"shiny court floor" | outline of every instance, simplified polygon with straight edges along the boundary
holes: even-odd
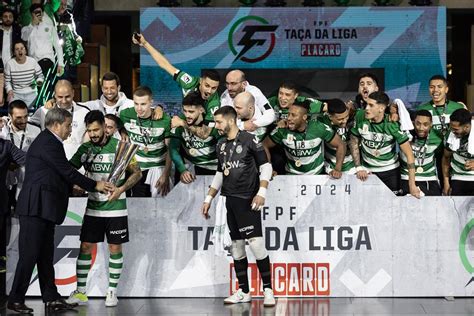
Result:
[[[279,299],[276,307],[264,309],[262,299],[254,299],[251,303],[228,306],[223,305],[222,299],[192,298],[170,298],[152,299],[148,298],[120,299],[118,307],[112,308],[105,307],[102,299],[95,298],[90,300],[87,306],[81,306],[72,311],[55,313],[59,315],[163,315],[259,315],[312,315],[316,316],[335,315],[474,315],[474,298],[458,298],[453,301],[449,301],[443,298],[342,298],[320,299]],[[28,299],[26,303],[35,310],[34,315],[46,315],[42,302],[38,299]],[[5,309],[4,303],[0,310],[1,315],[18,315]]]

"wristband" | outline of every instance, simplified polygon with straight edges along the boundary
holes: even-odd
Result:
[[[258,195],[265,199],[266,198],[266,194],[267,188],[261,187],[260,187],[257,193],[257,195]]]
[[[204,203],[206,203],[210,204],[213,198],[211,195],[207,195],[204,201]]]

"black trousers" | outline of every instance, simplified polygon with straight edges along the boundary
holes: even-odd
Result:
[[[150,185],[145,183],[147,177],[148,171],[149,170],[142,170],[142,178],[135,185],[135,186],[130,189],[130,196],[133,197],[151,197],[151,190]]]
[[[4,214],[0,213],[0,257],[6,257],[7,237],[7,231],[9,231],[7,227],[7,225],[10,215],[9,213]],[[0,298],[4,297],[6,293],[6,273],[0,273]]]
[[[45,58],[38,61],[38,63],[42,70],[43,75],[45,78],[46,81],[48,77],[46,76],[50,76],[54,70],[54,62],[47,58]]]
[[[216,171],[217,170],[212,170],[203,168],[195,165],[195,175],[215,175]]]
[[[454,196],[474,196],[474,181],[451,180],[451,190],[452,188],[451,195]]]
[[[19,249],[19,260],[16,269],[13,283],[9,298],[9,303],[24,303],[26,293],[28,289],[34,266],[37,265],[39,281],[43,302],[53,301],[62,298],[57,290],[55,283],[55,273],[53,264],[54,256],[54,245],[55,223],[43,219],[38,217],[26,216],[20,216]]]
[[[434,180],[432,181],[416,181],[415,183],[426,196],[440,196],[442,192],[439,184],[438,181]],[[409,181],[407,180],[403,180],[402,178],[401,183],[402,194],[405,195],[410,193],[409,190]]]
[[[392,170],[381,172],[373,172],[394,194],[398,195],[400,190],[400,183],[401,179],[400,172],[400,168],[397,168]]]

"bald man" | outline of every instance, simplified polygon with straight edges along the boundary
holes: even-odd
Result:
[[[234,107],[237,113],[237,125],[242,126],[250,120],[258,121],[262,117],[262,113],[255,107],[255,97],[250,93],[245,91],[238,94],[234,99]],[[253,131],[247,131],[250,133],[257,136],[260,141],[264,139],[267,133],[268,125],[259,127]]]
[[[257,118],[253,118],[238,124],[239,129],[248,131],[249,132],[254,132],[260,127],[264,127],[269,125],[275,121],[275,114],[273,109],[269,104],[269,102],[260,89],[255,86],[249,84],[245,77],[245,73],[237,69],[229,72],[226,76],[226,86],[227,88],[221,96],[221,101],[220,99],[221,106],[234,106],[236,96],[243,91],[250,93],[254,98],[255,111],[260,113]]]
[[[55,88],[54,99],[47,102],[55,102],[54,106],[65,109],[71,113],[73,117],[72,124],[72,130],[71,134],[63,143],[67,159],[71,159],[74,154],[82,143],[86,132],[86,127],[84,121],[85,116],[90,110],[86,107],[80,104],[78,104],[73,100],[74,96],[74,90],[71,83],[66,80],[60,80],[56,83]],[[29,122],[38,125],[43,131],[45,127],[45,117],[48,110],[48,105],[46,105],[41,107],[30,117]]]

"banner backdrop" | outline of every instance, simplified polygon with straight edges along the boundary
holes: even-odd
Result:
[[[259,87],[269,97],[284,80],[294,80],[316,97],[348,99],[355,96],[358,86],[357,75],[372,69],[379,76],[381,88],[385,89],[391,98],[400,98],[412,106],[429,100],[428,81],[433,74],[446,74],[446,7],[407,7],[285,8],[254,8],[250,7],[232,8],[154,8],[142,8],[140,16],[140,27],[147,40],[158,49],[178,68],[192,75],[199,76],[202,69],[220,69],[226,72],[231,68],[245,69],[250,83]],[[168,73],[158,67],[146,50],[142,48],[140,56],[141,72],[141,83],[152,87],[155,101],[165,102],[169,111],[179,110],[182,98],[181,91]],[[221,91],[225,89],[222,76]],[[306,71],[304,77],[297,71]],[[327,73],[335,69],[340,73]],[[267,74],[266,78],[262,78],[262,73]],[[260,73],[261,77],[256,77],[255,73]]]
[[[265,208],[262,212],[266,244],[271,259],[275,294],[279,296],[299,296],[303,297],[324,296],[338,297],[365,296],[473,296],[474,282],[468,284],[474,274],[474,197],[425,197],[420,200],[410,197],[396,197],[374,176],[363,184],[353,176],[345,176],[340,180],[332,180],[325,176],[277,176],[271,183]],[[215,202],[211,211],[211,220],[206,221],[200,214],[200,207],[213,177],[200,177],[190,185],[178,184],[165,199],[128,199],[130,242],[124,246],[124,268],[118,289],[119,295],[136,297],[226,297],[236,285],[231,256],[215,256],[214,246],[210,240],[212,234]],[[83,198],[70,199],[68,215],[64,224],[57,227],[55,239],[56,244],[55,263],[57,282],[61,294],[68,295],[75,287],[75,261],[78,254],[80,225],[86,202]],[[106,244],[100,244],[93,256],[93,267],[89,276],[88,287],[90,295],[104,295],[108,284],[107,274],[108,254]],[[17,243],[18,227],[16,223],[8,252],[8,287],[10,289],[17,258]],[[260,283],[254,258],[248,248],[252,294],[259,296]],[[39,295],[39,286],[35,271],[28,295]]]

